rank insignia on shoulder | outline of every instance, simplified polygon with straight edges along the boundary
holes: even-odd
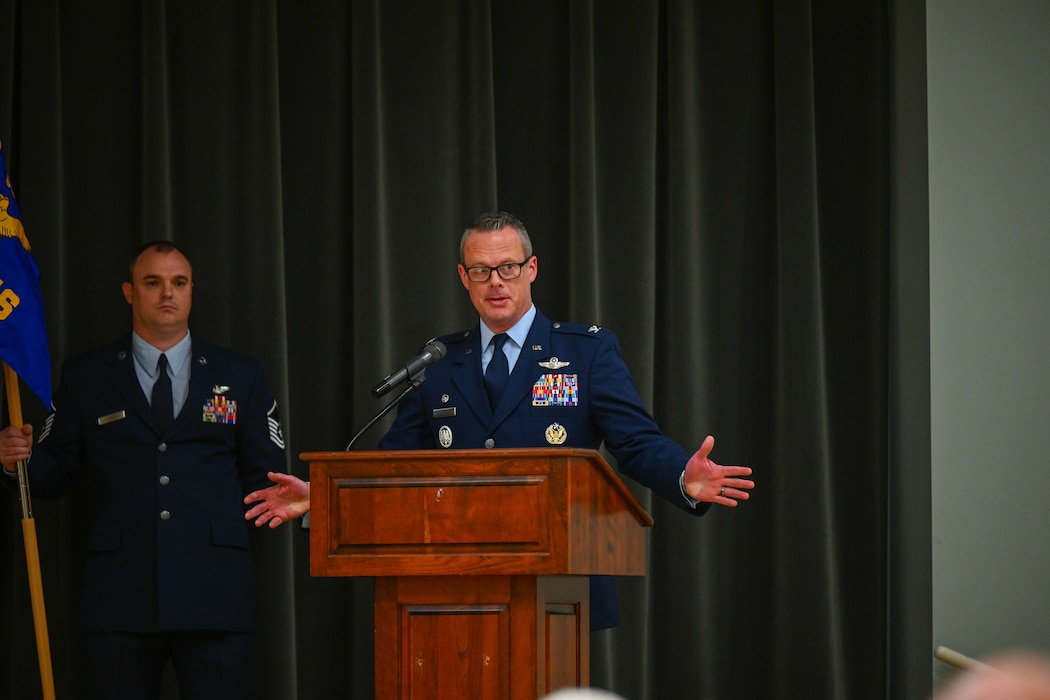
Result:
[[[558,423],[553,423],[545,430],[545,436],[548,443],[552,445],[560,445],[564,444],[567,438],[567,432],[564,426],[563,426]]]
[[[546,369],[553,370],[561,369],[570,365],[570,362],[566,361],[560,361],[558,357],[553,356],[548,360],[538,362],[538,365]]]
[[[592,333],[596,333],[600,331],[601,330],[601,326],[596,325],[592,325],[588,330],[588,332]]]

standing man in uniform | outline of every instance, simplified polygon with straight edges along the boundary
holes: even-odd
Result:
[[[266,486],[268,472],[285,470],[286,458],[276,404],[257,361],[192,338],[188,326],[192,300],[192,268],[186,255],[169,241],[144,244],[131,258],[129,281],[121,287],[132,314],[132,332],[121,340],[65,363],[59,390],[34,450],[32,426],[0,430],[0,461],[8,475],[25,459],[33,494],[56,498],[81,481],[92,483],[92,515],[88,530],[80,619],[87,673],[86,698],[158,698],[164,668],[171,659],[183,697],[224,700],[250,697],[255,604],[251,553],[242,500],[247,493]]]
[[[539,266],[525,225],[510,213],[484,213],[468,226],[461,238],[459,277],[481,319],[473,329],[441,338],[448,352],[444,360],[427,368],[427,382],[400,405],[396,421],[379,442],[380,449],[494,448],[563,446],[596,449],[603,444],[616,459],[620,471],[691,514],[703,515],[713,502],[730,508],[749,498],[751,468],[740,466],[721,466],[708,459],[715,441],[709,435],[692,455],[664,435],[641,401],[613,333],[595,325],[550,322],[533,304],[531,289]],[[278,474],[271,477],[278,484],[245,500],[256,504],[245,516],[274,527],[309,510],[309,486],[292,475]],[[615,586],[610,577],[591,577],[591,628],[600,629],[618,625]]]

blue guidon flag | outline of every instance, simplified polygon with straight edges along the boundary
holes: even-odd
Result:
[[[23,227],[18,207],[10,184],[0,142],[0,357],[50,409],[52,395],[51,368],[44,313],[39,282],[39,271]]]

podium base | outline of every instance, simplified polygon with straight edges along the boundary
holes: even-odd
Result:
[[[493,576],[379,577],[375,578],[375,699],[380,700],[442,700],[455,697],[483,700],[534,700],[562,687],[580,687],[589,685],[589,578],[585,576],[497,575]]]

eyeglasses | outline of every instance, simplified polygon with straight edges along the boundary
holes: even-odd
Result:
[[[468,277],[471,281],[481,283],[490,281],[492,272],[495,271],[502,280],[508,281],[520,277],[522,267],[528,263],[529,259],[518,263],[505,263],[495,267],[479,266],[465,268]]]

